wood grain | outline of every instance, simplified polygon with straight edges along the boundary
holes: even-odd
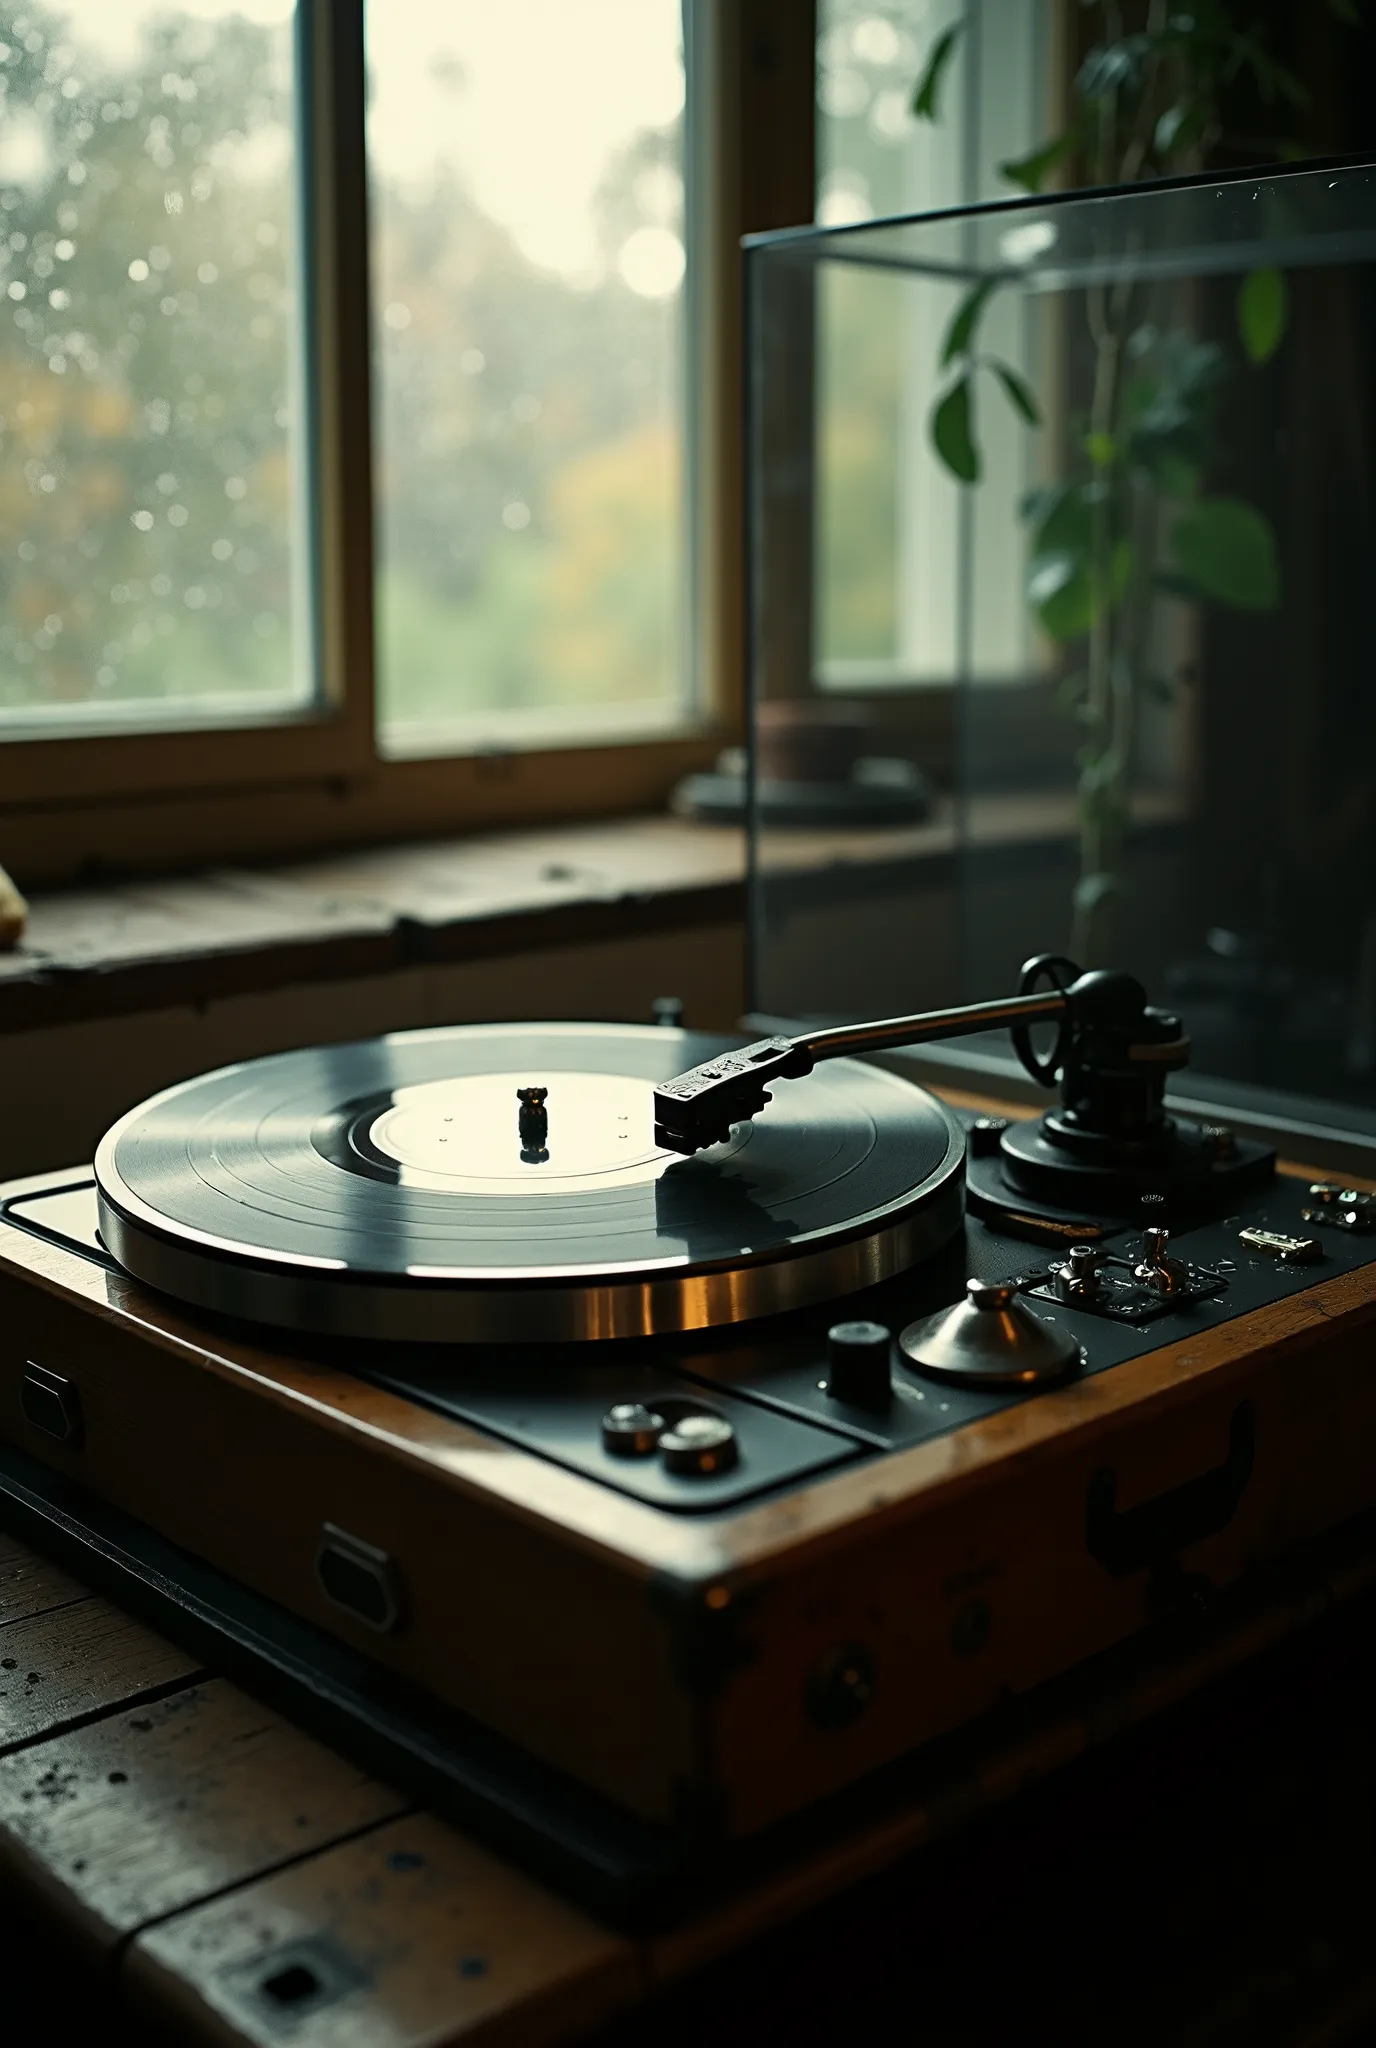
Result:
[[[739,827],[708,825],[662,815],[613,818],[540,830],[493,832],[286,862],[268,870],[225,866],[202,874],[39,893],[19,952],[0,956],[0,1034],[322,981],[395,974],[418,962],[479,960],[652,933],[739,924],[744,915],[744,833]],[[952,804],[940,798],[926,822],[901,829],[812,831],[771,835],[770,878],[823,876],[857,894],[894,869],[921,871],[950,858],[959,836]],[[1067,827],[1066,798],[998,793],[974,801],[971,821],[983,845],[1041,845]],[[149,820],[132,815],[124,829],[141,835]],[[154,837],[148,850],[160,865],[168,856]],[[70,858],[70,844],[51,849],[59,864]],[[519,774],[532,769],[529,756],[512,760]]]
[[[408,1803],[218,1677],[0,1758],[0,1866],[32,1897],[42,1897],[92,1945],[102,1948],[157,1919],[406,1811]]]
[[[641,1987],[640,1965],[630,1944],[586,1918],[430,1816],[392,1823],[165,1923],[135,1940],[124,1966],[131,1990],[166,2023],[199,2041],[299,2048],[423,2048],[482,2041],[484,2048],[531,2048],[578,2037],[634,1999]]]
[[[100,1598],[93,1598],[14,1621],[0,1630],[0,1755],[80,1720],[197,1674],[196,1661]]]
[[[52,1563],[0,1531],[0,1628],[19,1620],[65,1606],[89,1597],[88,1590]]]

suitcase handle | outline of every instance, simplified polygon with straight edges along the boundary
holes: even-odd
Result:
[[[1121,1513],[1116,1507],[1117,1477],[1110,1468],[1100,1468],[1090,1481],[1086,1506],[1086,1544],[1091,1555],[1111,1576],[1120,1577],[1166,1562],[1182,1548],[1223,1531],[1237,1508],[1253,1471],[1256,1433],[1255,1405],[1250,1399],[1240,1402],[1231,1415],[1227,1453],[1221,1464]]]

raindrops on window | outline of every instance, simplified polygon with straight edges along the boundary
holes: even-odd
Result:
[[[0,484],[0,727],[79,723],[89,705],[101,721],[161,700],[175,718],[301,702],[308,693],[296,647],[290,551],[295,542],[296,453],[290,429],[293,251],[292,0],[55,0],[8,7],[0,0],[4,119],[0,123]]]
[[[371,0],[367,13],[378,445],[378,698],[385,745],[537,743],[566,731],[648,730],[676,715],[684,683],[683,355],[685,266],[682,10],[678,0]]]

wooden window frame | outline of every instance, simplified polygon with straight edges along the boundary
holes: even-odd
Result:
[[[363,0],[298,0],[302,180],[309,225],[303,286],[313,407],[304,439],[314,522],[316,709],[246,725],[7,739],[0,747],[0,858],[27,882],[49,883],[104,870],[148,871],[200,862],[276,857],[328,847],[656,808],[682,773],[710,762],[722,742],[739,735],[743,716],[741,234],[810,219],[814,202],[814,0],[685,0],[686,58],[693,81],[685,131],[689,200],[697,241],[689,309],[689,352],[693,688],[680,729],[628,743],[386,760],[375,739],[371,368],[364,104]]]

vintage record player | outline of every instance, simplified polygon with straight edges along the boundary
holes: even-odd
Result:
[[[116,1123],[87,1169],[14,1182],[0,1195],[0,1508],[215,1656],[283,1688],[366,1749],[616,1890],[687,1868],[710,1872],[877,1781],[876,1773],[1375,1506],[1376,1201],[1362,1187],[1277,1165],[1262,1142],[1166,1109],[1165,1083],[1189,1055],[1184,1025],[1129,977],[1040,956],[1013,997],[934,1014],[741,1042],[658,1026],[519,1024],[422,1031],[254,1060],[169,1088]],[[949,1105],[872,1054],[1001,1025],[1056,1104],[1038,1118]]]

